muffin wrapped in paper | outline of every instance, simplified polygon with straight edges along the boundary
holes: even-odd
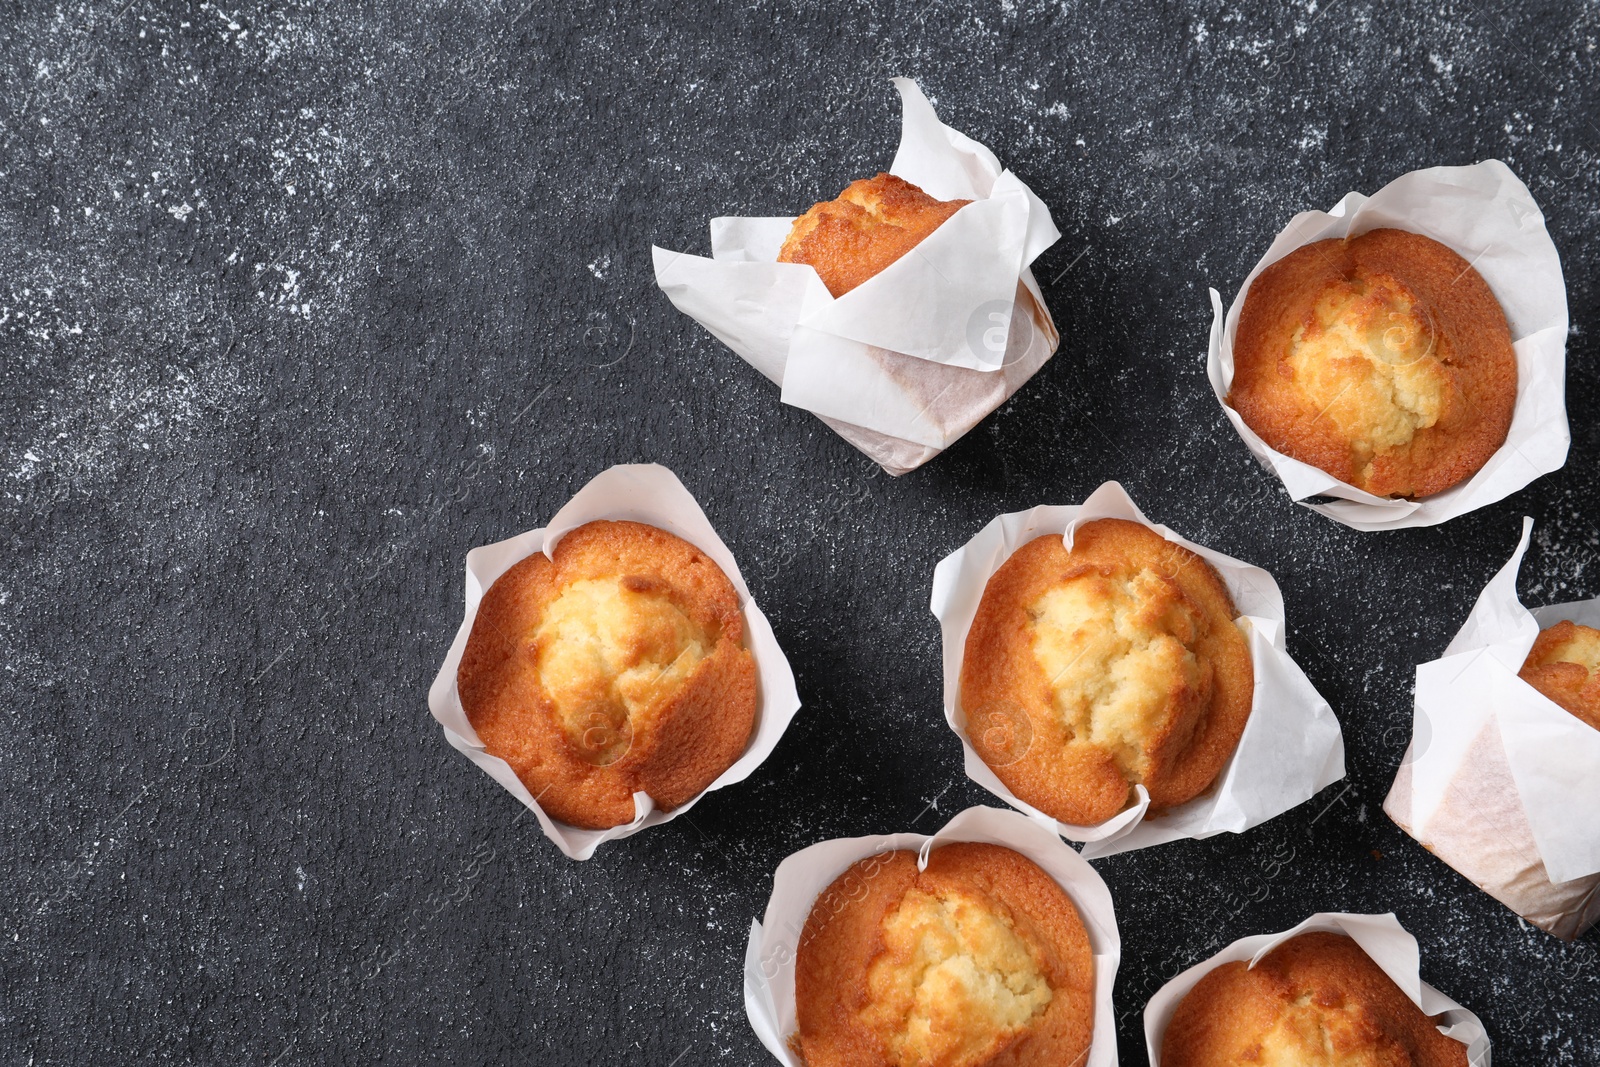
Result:
[[[615,465],[594,478],[553,516],[548,526],[467,553],[465,617],[429,693],[429,707],[449,742],[533,812],[545,834],[571,859],[587,860],[601,844],[668,821],[688,811],[707,792],[743,781],[770,754],[800,706],[792,673],[769,624],[751,596],[734,559],[688,490],[667,468],[655,464]],[[742,753],[695,796],[664,811],[646,791],[632,793],[632,819],[602,830],[574,826],[552,817],[506,760],[488,751],[469,717],[458,688],[458,674],[486,592],[515,565],[539,552],[552,560],[562,538],[596,520],[626,520],[657,528],[686,541],[719,568],[738,594],[744,646],[755,662],[756,696],[754,723]]]
[[[1600,919],[1600,760],[1600,732],[1546,697],[1518,675],[1541,629],[1563,620],[1600,628],[1600,598],[1528,611],[1517,598],[1516,579],[1533,525],[1525,518],[1521,539],[1510,560],[1484,589],[1468,618],[1441,658],[1417,667],[1412,739],[1383,808],[1399,826],[1452,867],[1528,921],[1562,939],[1574,939]]]
[[[803,1062],[791,1043],[797,1033],[796,964],[806,942],[807,922],[824,893],[856,865],[861,882],[839,887],[838,905],[868,899],[873,889],[867,882],[884,868],[871,862],[901,850],[917,853],[917,868],[925,870],[931,851],[960,842],[985,843],[1011,849],[1042,870],[1068,897],[1087,936],[1092,970],[1092,1028],[1088,1051],[1074,1062],[1080,1067],[1115,1067],[1118,1061],[1112,991],[1120,958],[1120,941],[1111,896],[1103,880],[1086,861],[1051,832],[1017,813],[976,806],[959,813],[933,835],[906,833],[825,841],[786,857],[775,872],[772,893],[762,920],[752,922],[745,964],[744,997],[750,1024],[763,1044],[784,1067],[802,1067]],[[959,959],[952,959],[928,985],[960,990]],[[1012,1063],[1006,1049],[999,1054]]]
[[[1344,775],[1344,748],[1338,720],[1286,650],[1284,604],[1276,583],[1268,572],[1181,538],[1167,528],[1150,522],[1118,483],[1108,481],[1078,506],[1044,506],[998,517],[935,568],[931,609],[941,622],[946,722],[962,741],[967,777],[1064,837],[1087,843],[1083,855],[1094,858],[1184,838],[1206,838],[1222,832],[1242,832],[1298,805]],[[1249,715],[1235,745],[1208,787],[1189,800],[1152,814],[1151,794],[1141,782],[1130,791],[1135,798],[1117,814],[1093,825],[1068,824],[1019,797],[995,769],[1020,765],[1042,741],[1023,708],[965,708],[961,699],[963,668],[969,636],[991,579],[1022,546],[1044,535],[1059,535],[1070,552],[1077,529],[1099,518],[1137,523],[1203,560],[1217,572],[1239,614],[1231,622],[1243,633],[1249,649],[1251,690]]]
[[[1208,377],[1228,419],[1263,466],[1277,474],[1294,500],[1358,530],[1379,530],[1434,525],[1494,502],[1564,465],[1570,440],[1564,401],[1565,348],[1569,314],[1561,264],[1538,207],[1526,186],[1500,161],[1490,160],[1468,167],[1439,167],[1407,173],[1369,197],[1351,191],[1328,212],[1302,212],[1294,217],[1251,271],[1226,311],[1215,288],[1210,291],[1214,314],[1208,357]],[[1272,446],[1227,401],[1235,379],[1235,346],[1241,315],[1252,284],[1265,270],[1304,247],[1323,240],[1356,236],[1387,228],[1422,235],[1449,248],[1486,281],[1508,322],[1516,366],[1515,401],[1504,442],[1466,479],[1435,494],[1407,500],[1374,495]],[[1390,352],[1387,358],[1405,362],[1415,355]],[[1332,417],[1326,408],[1315,421]]]
[[[780,387],[782,401],[811,411],[893,475],[905,473],[937,455],[1013,394],[1055,351],[1059,338],[1029,264],[1060,237],[1045,205],[985,147],[941,123],[915,82],[897,78],[903,105],[902,138],[890,171],[938,200],[972,200],[892,264],[835,299],[813,266],[777,260],[795,218],[713,218],[710,259],[653,247],[656,280],[672,301]]]
[[[1151,1067],[1162,1067],[1165,1036],[1181,1002],[1209,973],[1226,964],[1243,962],[1253,969],[1268,954],[1291,939],[1304,934],[1321,932],[1350,937],[1424,1015],[1433,1018],[1440,1033],[1464,1046],[1465,1062],[1471,1067],[1490,1067],[1490,1043],[1481,1021],[1475,1014],[1421,980],[1419,945],[1392,914],[1317,913],[1292,929],[1276,934],[1254,935],[1234,942],[1215,955],[1172,978],[1149,1000],[1144,1013],[1144,1028]],[[1381,1038],[1384,1032],[1351,1019],[1350,1030],[1340,1036],[1352,1045]],[[1315,1056],[1325,1055],[1322,1041],[1328,1037],[1313,1026],[1299,1036],[1316,1041]],[[1241,1026],[1265,1021],[1240,1007],[1230,1018]],[[1296,1005],[1300,1011],[1315,1011],[1320,1007],[1341,1011],[1348,1006],[1337,1001],[1323,1005],[1308,1003]],[[1297,1035],[1291,1025],[1274,1034],[1292,1046]],[[1355,1050],[1346,1045],[1338,1049],[1356,1063]]]

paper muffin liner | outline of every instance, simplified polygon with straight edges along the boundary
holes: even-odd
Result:
[[[1014,393],[1056,351],[1058,334],[1028,265],[1060,237],[1043,202],[988,149],[942,123],[915,81],[895,78],[903,104],[902,137],[890,171],[941,200],[973,200],[905,255],[848,293],[834,299],[810,265],[776,262],[794,218],[719,217],[711,221],[712,257],[706,258],[651,247],[657,284],[680,311],[688,314],[781,388],[781,401],[811,411],[894,476],[905,473],[938,454]]]
[[[1018,813],[978,806],[957,814],[933,835],[908,833],[828,840],[789,855],[776,869],[772,893],[762,920],[752,922],[745,963],[744,995],[748,1019],[761,1042],[784,1067],[804,1067],[787,1044],[797,1028],[795,997],[795,960],[805,923],[819,895],[850,866],[860,860],[898,850],[917,851],[921,870],[933,848],[956,842],[979,842],[1004,846],[1022,854],[1050,875],[1072,900],[1088,935],[1095,966],[1095,1015],[1090,1051],[1077,1067],[1117,1067],[1118,1057],[1112,990],[1122,950],[1111,895],[1098,873],[1057,836]]]
[[[1000,516],[936,566],[930,607],[940,622],[943,641],[944,705],[946,722],[962,741],[966,776],[1001,799],[1062,836],[1085,844],[1083,856],[1094,859],[1182,838],[1205,838],[1224,832],[1241,832],[1295,807],[1344,775],[1344,747],[1339,724],[1331,709],[1285,649],[1285,609],[1277,583],[1267,571],[1189,541],[1146,518],[1118,482],[1103,483],[1081,506],[1044,506]],[[1019,547],[1038,536],[1060,533],[1069,551],[1076,527],[1101,517],[1135,521],[1201,556],[1218,571],[1241,614],[1236,622],[1248,638],[1255,684],[1251,713],[1237,747],[1211,787],[1199,797],[1145,820],[1150,798],[1142,785],[1137,787],[1138,803],[1099,825],[1081,826],[1062,823],[1014,795],[973,747],[959,693],[966,639],[989,579]]]
[[[1207,960],[1180,973],[1158,990],[1145,1007],[1144,1024],[1150,1067],[1159,1067],[1164,1034],[1179,1003],[1208,972],[1223,964],[1246,960],[1251,968],[1278,945],[1304,932],[1328,932],[1349,935],[1424,1014],[1438,1019],[1440,1032],[1466,1045],[1469,1067],[1490,1067],[1490,1041],[1478,1016],[1420,979],[1420,951],[1415,938],[1403,928],[1393,914],[1317,913],[1292,929],[1276,934],[1253,935],[1236,941]]]
[[[1472,166],[1431,168],[1407,173],[1368,197],[1352,191],[1328,212],[1308,211],[1295,216],[1256,265],[1225,313],[1217,290],[1209,290],[1214,313],[1207,367],[1209,380],[1225,414],[1261,465],[1277,474],[1293,499],[1359,531],[1432,526],[1502,499],[1565,463],[1570,440],[1564,400],[1565,349],[1569,323],[1565,286],[1559,256],[1545,228],[1543,215],[1526,186],[1500,161],[1491,159]],[[1266,268],[1301,247],[1323,239],[1355,236],[1378,228],[1396,228],[1425,235],[1453,249],[1484,277],[1505,313],[1514,343],[1518,377],[1514,416],[1505,443],[1470,479],[1443,492],[1414,501],[1378,497],[1269,447],[1225,401],[1234,378],[1234,345],[1241,310],[1251,284]]]
[[[1600,731],[1579,720],[1517,676],[1541,628],[1566,620],[1600,628],[1600,598],[1528,611],[1517,598],[1516,581],[1534,521],[1525,517],[1519,544],[1507,563],[1486,586],[1467,619],[1440,659],[1417,666],[1412,740],[1383,808],[1401,828],[1470,880],[1530,922],[1564,939],[1575,938],[1600,918],[1600,786]]]
[[[740,782],[750,775],[772,751],[801,705],[792,672],[767,620],[752,597],[735,560],[692,495],[668,468],[654,464],[614,465],[591,480],[554,515],[546,527],[471,550],[466,557],[465,617],[429,692],[429,710],[443,728],[445,739],[533,812],[546,836],[571,859],[587,860],[603,842],[627,837],[688,812],[706,793]],[[671,812],[657,810],[647,792],[634,793],[635,817],[631,822],[604,830],[581,829],[552,819],[504,760],[487,752],[467,717],[457,692],[457,671],[485,591],[518,561],[541,551],[549,558],[563,536],[579,526],[599,520],[634,520],[663,529],[698,547],[718,565],[739,593],[746,641],[759,673],[756,722],[745,752],[700,794]]]

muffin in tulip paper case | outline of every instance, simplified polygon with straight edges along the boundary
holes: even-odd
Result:
[[[1221,1067],[1244,1063],[1336,1063],[1350,1067],[1408,1064],[1412,1067],[1490,1067],[1490,1042],[1479,1016],[1421,980],[1421,949],[1392,914],[1317,913],[1286,932],[1245,937],[1171,979],[1147,1003],[1143,1017],[1150,1067]]]
[[[786,1067],[872,1067],[911,1063],[941,1063],[952,1067],[1115,1066],[1117,1059],[1113,989],[1121,951],[1111,894],[1094,869],[1048,829],[1016,812],[976,806],[959,813],[933,835],[905,833],[825,841],[795,853],[778,865],[765,915],[752,924],[746,958],[744,990],[747,1015],[761,1043]]]
[[[1404,174],[1369,197],[1352,191],[1328,212],[1302,212],[1279,234],[1226,310],[1215,288],[1207,375],[1225,414],[1258,461],[1281,480],[1292,498],[1350,527],[1370,531],[1435,525],[1499,500],[1564,465],[1570,440],[1564,392],[1568,308],[1560,259],[1529,189],[1502,163],[1492,159],[1472,166],[1431,168]]]
[[[449,742],[533,812],[546,835],[571,859],[589,859],[601,844],[662,824],[688,811],[705,793],[741,782],[769,755],[800,706],[793,675],[765,617],[752,599],[736,562],[692,496],[672,472],[657,464],[617,465],[596,476],[553,516],[548,526],[468,552],[465,617],[429,693],[429,706]]]
[[[853,183],[835,199],[820,201],[798,217],[721,217],[712,220],[710,258],[652,247],[656,281],[670,300],[777,385],[783,403],[808,409],[892,475],[907,473],[946,449],[1021,387],[1053,354],[1060,339],[1029,265],[1061,236],[1041,200],[987,148],[942,122],[915,81],[895,78],[902,103],[902,136],[889,171]]]
[[[1148,520],[1118,483],[1108,481],[1079,506],[1043,506],[998,517],[935,568],[931,606],[942,630],[945,718],[963,745],[966,775],[1001,799],[1065,837],[1085,843],[1083,855],[1093,858],[1176,840],[1247,830],[1303,802],[1344,775],[1344,745],[1336,716],[1286,651],[1286,613],[1277,584],[1266,571],[1191,542]]]
[[[1416,667],[1412,738],[1383,807],[1387,814],[1431,853],[1532,924],[1566,941],[1580,936],[1600,918],[1600,732],[1593,707],[1600,692],[1600,598],[1527,610],[1517,596],[1516,580],[1534,523],[1525,517],[1520,541],[1508,562],[1485,587],[1465,621],[1440,658]]]

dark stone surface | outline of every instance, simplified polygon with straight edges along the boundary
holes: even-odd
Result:
[[[1407,738],[1412,664],[1438,655],[1530,513],[1540,520],[1523,587],[1532,604],[1599,595],[1595,334],[1600,224],[1600,8],[1333,0],[1259,14],[1210,3],[915,5],[658,4],[629,11],[513,3],[187,4],[5,4],[0,15],[0,747],[0,1059],[7,1063],[489,1062],[670,1065],[767,1062],[744,1018],[739,964],[780,858],[824,837],[933,827],[986,795],[966,781],[939,710],[937,627],[926,609],[932,565],[998,512],[1074,500],[1118,477],[1157,521],[1274,571],[1289,601],[1290,646],[1344,721],[1351,777],[1249,835],[1164,847],[1099,863],[1119,905],[1126,957],[1116,990],[1123,1063],[1144,1063],[1138,1012],[1160,981],[1240,935],[1286,927],[1315,909],[1394,910],[1422,941],[1425,977],[1485,1016],[1500,1066],[1600,1063],[1600,934],[1566,946],[1521,923],[1396,831],[1379,807]],[[1574,445],[1568,467],[1502,503],[1435,529],[1360,535],[1290,503],[1229,430],[1203,379],[1208,283],[1230,293],[1289,215],[1416,168],[1493,157],[1507,160],[1543,204],[1568,272]],[[597,470],[640,459],[667,463],[699,497],[744,567],[795,668],[806,707],[764,769],[670,825],[569,863],[492,781],[445,746],[424,695],[460,617],[464,552],[540,523]],[[889,163],[897,128],[895,73],[917,77],[949,122],[989,145],[1051,205],[1064,237],[1036,266],[1064,336],[1060,354],[1011,402],[929,467],[891,481],[668,304],[651,283],[648,244],[703,251],[711,215],[790,213]]]

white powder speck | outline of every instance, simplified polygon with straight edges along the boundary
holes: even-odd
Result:
[[[1313,127],[1307,129],[1305,135],[1300,138],[1297,144],[1300,149],[1305,150],[1322,146],[1326,141],[1328,133],[1327,129],[1320,129]]]

